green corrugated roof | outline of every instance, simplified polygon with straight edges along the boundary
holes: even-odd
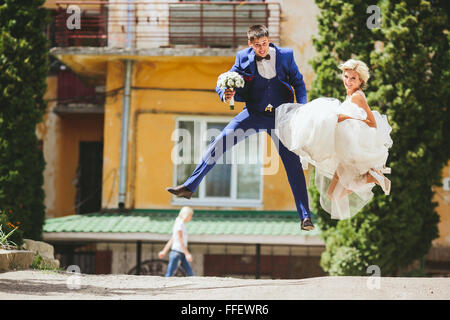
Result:
[[[314,231],[300,231],[300,222],[297,212],[289,211],[229,211],[207,210],[195,210],[194,217],[186,226],[189,234],[194,235],[269,235],[274,236],[297,235],[301,234],[315,236],[319,235],[320,231],[317,225]],[[178,210],[137,210],[126,213],[102,213],[80,214],[57,218],[46,219],[43,232],[71,232],[122,233],[141,232],[146,233],[167,234],[171,233],[174,220],[178,214]],[[313,221],[316,219],[313,214]]]

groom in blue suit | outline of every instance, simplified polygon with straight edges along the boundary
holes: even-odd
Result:
[[[228,102],[233,96],[236,101],[246,102],[244,109],[235,117],[231,121],[211,144],[194,171],[184,184],[173,188],[167,188],[166,190],[179,197],[190,199],[204,177],[223,154],[237,143],[246,138],[249,134],[265,130],[271,137],[277,147],[286,171],[301,222],[301,230],[313,230],[314,226],[311,221],[306,184],[299,156],[287,149],[273,132],[275,125],[275,108],[284,103],[293,103],[295,97],[298,103],[307,103],[306,89],[303,79],[294,60],[293,51],[290,49],[277,47],[269,41],[268,28],[260,24],[249,27],[248,36],[248,43],[250,48],[239,51],[231,71],[239,73],[245,79],[245,87],[232,90],[224,90],[217,87],[216,91],[223,102]]]

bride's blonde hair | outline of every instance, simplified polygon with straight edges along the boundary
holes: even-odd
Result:
[[[338,67],[341,71],[342,69],[342,74],[347,70],[352,70],[357,72],[360,79],[362,81],[361,88],[365,89],[367,86],[367,82],[370,76],[369,69],[366,64],[362,61],[353,59],[349,59],[344,63],[339,65]]]

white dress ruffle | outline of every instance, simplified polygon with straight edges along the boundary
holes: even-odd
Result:
[[[310,162],[315,168],[315,182],[320,194],[320,202],[323,209],[329,213],[333,219],[346,219],[351,217],[361,210],[373,197],[372,189],[375,184],[366,182],[365,174],[371,169],[384,168],[388,157],[388,150],[392,145],[390,134],[392,130],[385,115],[381,115],[378,111],[372,111],[378,128],[373,128],[361,121],[367,118],[366,111],[350,101],[354,94],[360,94],[365,98],[363,91],[356,91],[352,96],[348,96],[343,103],[333,98],[319,98],[305,104],[288,103],[281,105],[275,109],[275,130],[280,140],[287,148],[300,156],[304,168]],[[328,187],[335,173],[339,176],[339,181],[335,189],[332,201],[328,195]],[[338,123],[338,114],[344,114],[356,119],[348,119]],[[345,189],[352,191],[353,193],[340,198]]]

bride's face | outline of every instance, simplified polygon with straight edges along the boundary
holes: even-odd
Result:
[[[356,90],[360,88],[362,83],[357,72],[353,70],[345,70],[343,73],[343,83],[347,90]]]

